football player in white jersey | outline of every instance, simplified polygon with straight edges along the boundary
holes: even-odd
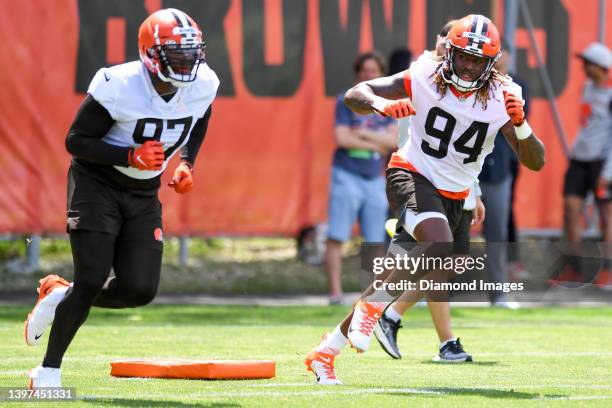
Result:
[[[401,358],[401,353],[397,341],[398,332],[400,328],[403,315],[420,300],[425,297],[440,344],[438,354],[434,357],[434,361],[445,363],[473,362],[472,356],[464,350],[459,338],[454,336],[451,321],[450,304],[446,299],[446,293],[434,292],[436,299],[429,299],[425,291],[407,291],[385,310],[375,327],[374,334],[381,346],[392,358],[397,359]],[[477,225],[484,221],[485,207],[480,198],[481,194],[478,182],[476,182],[465,199],[460,226],[453,231],[454,247],[454,255],[468,255],[470,244],[470,232],[472,225]],[[436,38],[436,48],[431,51],[431,57],[444,56],[446,51],[446,40],[448,33],[457,20],[450,20],[441,29]],[[408,142],[411,117],[399,119],[399,130],[398,147],[402,148]],[[396,236],[394,240],[413,240],[411,236],[406,234]],[[395,233],[395,225],[386,231],[393,237]],[[397,209],[392,209],[398,217]],[[398,213],[404,210],[401,206]],[[400,202],[400,206],[404,205]]]
[[[489,19],[481,15],[469,15],[455,22],[447,37],[445,56],[436,59],[424,54],[405,71],[398,74],[361,83],[350,89],[345,96],[345,103],[355,112],[365,114],[374,112],[398,118],[414,115],[410,124],[409,143],[394,153],[387,170],[387,194],[389,201],[404,208],[396,235],[407,233],[416,241],[427,243],[452,243],[454,231],[459,225],[464,200],[478,176],[485,156],[492,151],[495,136],[498,131],[502,132],[523,165],[537,172],[544,166],[544,147],[525,120],[520,87],[512,82],[510,77],[500,74],[492,68],[500,55],[500,38],[497,29]],[[348,342],[359,352],[367,352],[375,325],[391,299],[396,299],[403,291],[388,290],[382,294],[371,286],[364,293],[354,309],[306,358],[307,368],[314,373],[319,384],[340,384],[334,369],[334,359]],[[441,257],[450,256],[452,251],[451,245],[429,245],[428,254]],[[402,274],[398,269],[391,272],[386,282],[397,283]],[[418,270],[407,278],[416,281],[432,270]]]
[[[80,326],[86,319],[91,307],[122,308],[144,306],[155,297],[160,277],[163,244],[162,211],[158,196],[161,175],[173,155],[180,151],[180,161],[169,186],[182,195],[193,188],[193,169],[198,152],[205,135],[219,83],[217,76],[206,64],[202,34],[194,20],[186,14],[176,9],[163,9],[152,14],[141,25],[138,36],[140,60],[99,70],[94,77],[66,137],[66,148],[73,157],[68,176],[68,197],[67,228],[72,246],[75,281],[71,284],[54,274],[41,280],[38,301],[25,323],[25,339],[28,345],[37,345],[47,326],[52,324],[46,353],[42,364],[30,371],[30,388],[61,387],[60,367],[64,354]],[[108,278],[112,267],[115,276]]]

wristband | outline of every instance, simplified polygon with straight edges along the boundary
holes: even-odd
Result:
[[[371,106],[373,110],[384,116],[387,116],[384,112],[385,109],[388,101],[383,98],[378,97],[372,102]]]
[[[518,126],[514,126],[515,132],[516,135],[518,140],[522,140],[526,139],[532,134],[532,130],[526,120],[525,120],[522,125]]]

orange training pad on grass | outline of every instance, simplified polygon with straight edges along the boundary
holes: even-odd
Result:
[[[127,359],[111,361],[111,376],[122,377],[172,378],[179,379],[266,379],[275,377],[275,361],[269,360],[248,360],[244,361],[230,360],[202,360],[180,359]]]

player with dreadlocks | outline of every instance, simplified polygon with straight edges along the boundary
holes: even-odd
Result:
[[[375,79],[357,84],[346,93],[345,102],[352,110],[360,114],[377,113],[399,119],[413,115],[409,130],[409,142],[393,154],[387,170],[387,196],[391,207],[403,208],[394,238],[395,242],[453,243],[453,234],[459,225],[464,200],[479,174],[485,157],[492,151],[496,134],[501,131],[517,155],[521,163],[532,170],[539,171],[544,165],[544,145],[532,131],[525,119],[521,88],[508,77],[492,69],[501,54],[500,38],[496,27],[489,19],[481,15],[468,15],[455,23],[447,35],[445,56],[435,58],[429,53],[424,54],[405,71],[392,76]],[[354,309],[306,358],[306,365],[315,375],[319,384],[340,384],[335,372],[334,359],[348,342],[359,352],[367,352],[375,325],[389,302],[370,286],[364,293]],[[398,282],[399,271],[392,271],[386,282]],[[387,299],[397,299],[402,291],[386,291]],[[418,270],[412,279],[418,279],[432,270]],[[451,255],[437,249],[436,256]]]

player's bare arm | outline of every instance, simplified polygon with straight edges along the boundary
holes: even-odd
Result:
[[[525,139],[520,140],[517,136],[514,126],[510,120],[509,122],[501,128],[501,131],[508,142],[516,154],[522,164],[531,170],[538,171],[542,169],[545,163],[545,148],[542,142],[533,132]]]
[[[526,120],[523,108],[525,102],[510,92],[504,91],[504,99],[506,110],[511,119],[500,129],[522,164],[531,170],[537,171],[541,170],[545,163],[545,149],[543,143],[533,132]]]
[[[359,83],[347,91],[344,98],[345,104],[353,111],[360,114],[366,114],[377,113],[398,118],[405,117],[415,113],[404,85],[404,73],[399,73],[392,76],[383,77]]]

